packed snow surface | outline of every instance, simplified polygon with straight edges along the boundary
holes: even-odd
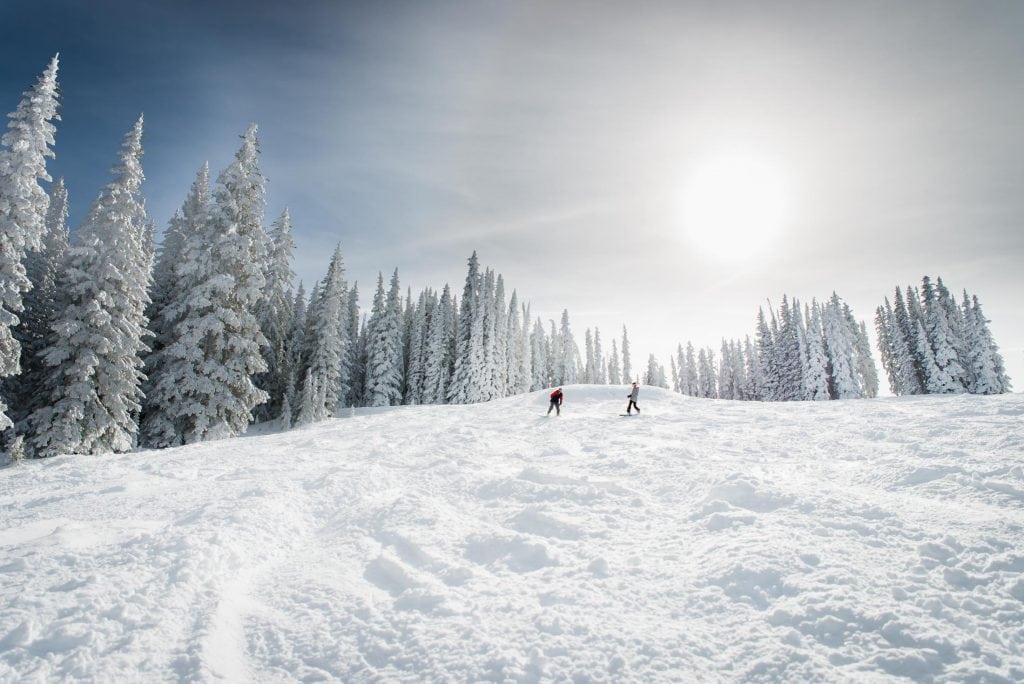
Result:
[[[57,457],[0,471],[0,680],[32,681],[75,676],[99,681],[466,680],[876,680],[900,675],[925,680],[1022,681],[1024,675],[1024,396],[963,396],[785,404],[700,401],[644,387],[641,417],[622,417],[626,390],[618,387],[567,387],[562,417],[547,417],[544,392],[482,405],[359,410],[352,416],[293,431],[166,450],[100,457]]]

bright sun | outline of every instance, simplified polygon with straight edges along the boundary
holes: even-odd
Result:
[[[690,242],[708,256],[721,261],[741,261],[758,253],[780,233],[789,215],[789,194],[782,171],[768,162],[746,154],[730,154],[718,157],[696,168],[684,185],[680,209],[684,230]]]

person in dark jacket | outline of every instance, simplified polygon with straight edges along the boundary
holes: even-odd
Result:
[[[640,410],[636,403],[638,396],[639,389],[637,383],[632,383],[632,388],[631,393],[626,396],[630,399],[627,409],[627,414],[631,415],[632,410],[634,407],[639,415]]]
[[[563,394],[560,387],[550,394],[550,405],[547,414],[550,415],[552,409],[556,409],[556,415],[560,415],[560,408],[563,398]]]

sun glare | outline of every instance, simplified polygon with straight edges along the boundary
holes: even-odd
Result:
[[[683,227],[689,242],[707,256],[722,261],[741,261],[760,253],[781,232],[788,217],[789,203],[788,189],[781,171],[768,162],[750,155],[730,154],[713,159],[697,167],[684,184],[680,209]]]

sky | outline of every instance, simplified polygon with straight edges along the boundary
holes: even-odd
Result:
[[[62,106],[52,173],[67,179],[74,227],[103,184],[123,136],[140,112],[146,115],[144,191],[150,215],[161,229],[182,202],[199,166],[208,159],[214,175],[229,163],[249,122],[259,123],[267,188],[267,223],[288,206],[294,221],[297,275],[308,285],[322,276],[337,242],[367,305],[378,271],[399,270],[403,286],[463,288],[466,258],[475,250],[547,321],[568,307],[579,343],[586,327],[600,327],[606,349],[626,324],[638,367],[652,351],[665,363],[678,342],[718,348],[721,339],[753,334],[757,308],[786,294],[807,301],[837,292],[871,328],[875,307],[898,285],[916,284],[925,273],[979,296],[1018,390],[1024,388],[1024,126],[1024,3],[1016,2],[438,2],[202,2],[5,0],[0,5],[0,110],[11,111],[53,54],[59,52]],[[726,187],[728,202],[756,208],[741,233],[716,236],[748,248],[724,257],[707,249],[714,228],[692,226],[685,209],[702,172],[724,158],[756,159],[785,209],[769,227],[752,201],[750,183]]]

